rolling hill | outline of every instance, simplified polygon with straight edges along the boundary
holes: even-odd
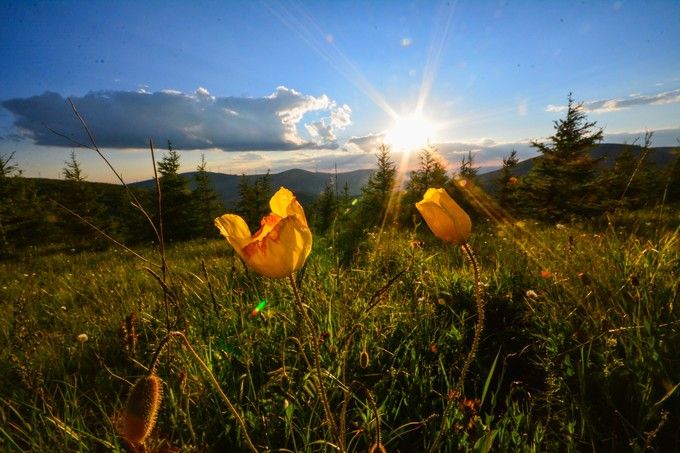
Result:
[[[294,192],[301,203],[306,204],[313,202],[333,178],[333,173],[312,172],[299,169],[294,169],[270,175],[272,188],[277,189],[282,186],[287,188]],[[213,186],[226,206],[231,206],[239,199],[238,187],[241,176],[237,175],[209,172],[210,179]],[[373,170],[357,170],[338,174],[337,190],[341,192],[347,183],[350,195],[355,196],[361,194],[361,189],[366,183]],[[156,186],[152,179],[130,184],[135,187],[146,188],[152,188]],[[188,172],[181,175],[193,182],[195,172]],[[246,175],[247,179],[251,182],[263,175]]]

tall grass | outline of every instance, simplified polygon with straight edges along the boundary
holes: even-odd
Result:
[[[680,320],[678,313],[680,250],[678,230],[644,226],[644,231],[620,230],[615,222],[608,227],[524,225],[499,228],[493,225],[478,227],[471,241],[480,265],[487,320],[480,347],[460,394],[454,391],[473,338],[476,312],[474,275],[459,250],[403,231],[369,235],[352,268],[339,267],[333,243],[318,237],[305,269],[297,275],[297,286],[319,340],[319,369],[336,426],[329,426],[318,390],[313,353],[289,283],[248,273],[222,240],[196,241],[167,247],[170,328],[182,331],[242,416],[248,433],[258,449],[278,451],[380,451],[424,451],[432,446],[449,400],[454,399],[441,451],[475,450],[568,451],[593,450],[669,451],[679,444]],[[115,248],[105,252],[29,253],[16,262],[0,262],[0,386],[0,446],[8,451],[125,451],[115,428],[131,384],[144,375],[167,330],[163,291],[142,262]],[[242,430],[197,362],[176,342],[162,352],[156,371],[166,387],[158,421],[147,447],[150,451],[238,451],[247,449]],[[137,346],[132,350],[120,328],[130,314],[136,318]],[[250,312],[263,299],[268,305],[256,317]],[[153,245],[139,253],[152,257]]]

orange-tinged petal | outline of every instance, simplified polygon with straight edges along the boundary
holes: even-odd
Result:
[[[270,200],[271,213],[262,219],[260,229],[251,236],[245,221],[239,216],[227,214],[215,219],[215,224],[250,269],[262,275],[275,278],[287,277],[302,267],[311,251],[312,243],[312,235],[307,225],[303,209],[289,190],[282,187]]]
[[[445,241],[455,244],[462,244],[467,241],[471,233],[471,220],[467,214],[448,194],[444,189],[439,189],[429,188],[425,194],[422,201],[416,203],[416,207],[423,217],[431,230],[437,237]]]
[[[263,218],[260,223],[261,225],[260,229],[252,235],[252,240],[260,240],[270,233],[278,223],[281,219],[281,217],[273,213],[271,213]]]
[[[243,250],[244,259],[248,266],[261,275],[274,278],[282,278],[290,275],[301,268],[311,251],[312,241],[311,231],[295,217],[288,217],[283,219],[260,241],[251,242]]]

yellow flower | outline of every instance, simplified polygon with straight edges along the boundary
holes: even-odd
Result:
[[[303,209],[291,191],[281,187],[270,200],[271,213],[261,220],[261,228],[252,235],[245,221],[240,216],[232,214],[226,214],[214,220],[214,224],[248,266],[256,272],[267,277],[280,278],[287,277],[302,267],[311,250],[312,244],[312,235],[307,223]]]
[[[460,245],[466,242],[470,235],[472,226],[470,218],[467,214],[448,194],[444,189],[429,188],[425,194],[422,200],[415,205],[418,210],[435,236],[447,242]]]

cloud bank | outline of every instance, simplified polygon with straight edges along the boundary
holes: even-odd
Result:
[[[351,108],[346,105],[339,105],[325,95],[317,97],[300,93],[280,85],[271,95],[257,98],[243,97],[215,97],[204,88],[199,88],[193,93],[165,90],[152,93],[142,90],[136,92],[116,91],[91,92],[81,97],[72,97],[73,101],[93,132],[100,147],[117,148],[144,148],[150,137],[163,146],[168,139],[178,149],[204,149],[217,148],[228,151],[316,149],[338,149],[336,133],[351,124]],[[14,125],[19,133],[39,145],[54,146],[72,146],[69,141],[54,134],[52,129],[81,142],[86,140],[84,132],[71,111],[66,99],[55,92],[46,92],[42,95],[5,100],[0,104],[14,115]],[[302,121],[308,115],[315,117],[307,122]]]
[[[641,105],[652,105],[676,103],[680,103],[680,89],[679,89],[648,96],[637,94],[632,94],[625,98],[602,100],[587,101],[583,103],[583,108],[585,112],[604,113],[622,110]],[[553,105],[551,104],[546,107],[546,111],[551,112],[559,112],[566,111],[567,105]]]

